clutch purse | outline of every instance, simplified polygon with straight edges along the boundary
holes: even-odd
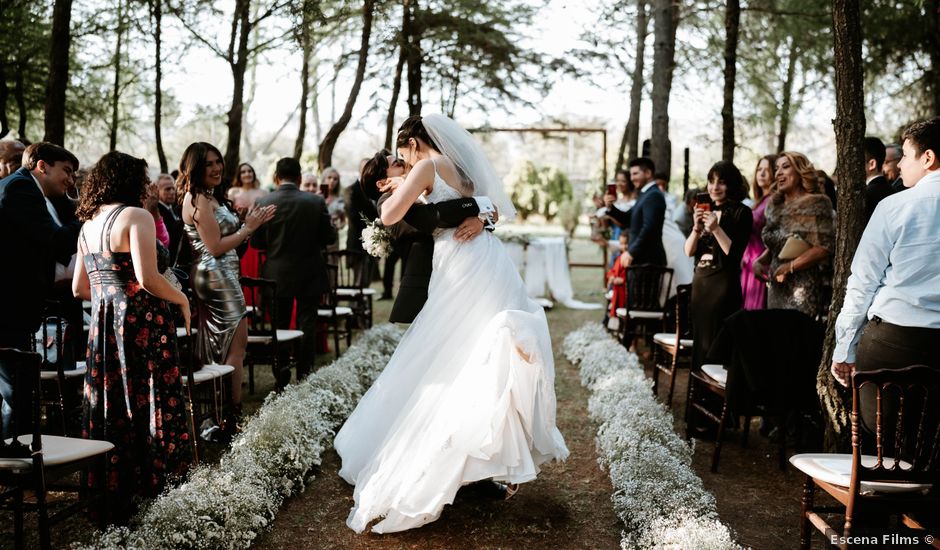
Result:
[[[786,261],[790,261],[796,258],[812,247],[812,245],[796,234],[790,234],[778,255],[778,259]]]

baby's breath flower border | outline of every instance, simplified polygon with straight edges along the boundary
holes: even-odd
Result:
[[[181,549],[247,549],[259,533],[271,523],[285,498],[302,491],[313,467],[320,464],[323,451],[331,447],[335,432],[353,410],[359,400],[388,362],[402,335],[402,329],[390,324],[382,324],[367,330],[340,358],[303,381],[267,398],[259,412],[250,418],[218,464],[201,466],[190,473],[185,482],[165,492],[146,506],[129,527],[111,527],[86,546],[77,545],[72,548]]]
[[[590,389],[589,414],[599,425],[596,441],[600,464],[608,470],[614,490],[612,499],[615,511],[625,525],[621,543],[621,548],[718,549],[742,548],[734,541],[732,531],[719,520],[713,495],[704,488],[701,480],[691,468],[692,450],[674,431],[672,413],[654,398],[651,389],[652,382],[645,375],[636,356],[610,337],[600,323],[589,323],[568,334],[562,348],[568,360],[580,367],[582,385]]]

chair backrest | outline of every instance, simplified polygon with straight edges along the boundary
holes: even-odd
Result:
[[[370,257],[364,251],[346,250],[339,250],[326,253],[326,260],[328,264],[334,265],[338,268],[336,288],[348,288],[360,290],[365,287],[369,286],[368,282],[366,278],[371,276],[371,269],[368,274],[362,267],[368,264]]]
[[[627,269],[626,277],[628,310],[653,311],[663,311],[664,305],[664,289],[670,288],[674,271],[670,268],[659,266],[644,266],[632,266]]]
[[[0,457],[22,457],[30,455],[30,449],[16,440],[14,436],[33,433],[33,451],[41,451],[40,420],[40,405],[38,393],[42,356],[34,352],[26,352],[10,348],[0,348],[0,424],[2,431],[0,438]],[[10,444],[5,443],[7,438],[14,438]]]
[[[326,264],[325,266],[329,288],[327,292],[322,295],[320,304],[320,308],[335,310],[338,303],[337,289],[338,289],[339,274],[340,270],[338,266],[333,264]]]
[[[64,378],[64,369],[74,369],[76,365],[72,346],[67,344],[66,337],[68,326],[67,320],[63,316],[51,315],[44,318],[40,328],[36,333],[34,341],[35,346],[34,350],[42,356],[42,368],[48,370],[56,370],[60,377]]]
[[[249,335],[268,336],[276,339],[277,327],[277,285],[275,281],[267,279],[247,277],[241,277],[240,282],[247,299],[252,305],[247,315]]]
[[[684,339],[692,339],[692,325],[690,312],[691,292],[691,284],[685,285],[678,285],[676,289],[676,306],[675,310],[676,324],[676,332],[678,337]]]
[[[851,418],[853,454],[853,464],[851,488],[855,493],[861,481],[889,481],[940,484],[940,390],[940,370],[921,365],[898,369],[881,369],[869,371],[856,371],[852,376],[853,404]],[[874,390],[876,425],[871,427],[875,431],[876,463],[872,466],[862,465],[861,401],[872,397],[862,389],[870,385]],[[900,463],[904,459],[910,466]]]

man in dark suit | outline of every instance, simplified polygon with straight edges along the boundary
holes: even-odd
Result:
[[[883,175],[883,167],[886,155],[886,147],[878,137],[865,137],[864,142],[866,181],[865,198],[865,223],[867,223],[879,202],[895,192],[890,183]]]
[[[467,231],[467,240],[476,237],[484,228],[485,224],[479,217],[481,200],[485,203],[488,199],[477,197],[469,197],[431,204],[415,204],[410,207],[402,221],[387,228],[394,240],[394,247],[398,250],[403,262],[403,269],[398,293],[393,304],[389,321],[400,323],[411,323],[426,303],[432,268],[434,244],[433,233],[435,229],[459,227],[458,231]],[[386,178],[389,161],[386,150],[376,155],[363,170],[360,182],[365,195],[377,201],[379,213],[383,203],[392,193],[380,194],[376,182]]]
[[[46,299],[53,287],[56,262],[67,266],[76,249],[81,223],[77,220],[61,219],[51,200],[65,195],[66,191],[73,183],[74,173],[79,167],[78,159],[64,148],[50,143],[42,142],[30,145],[24,153],[25,165],[0,181],[0,249],[13,263],[0,271],[0,288],[4,289],[7,308],[0,318],[0,347],[12,347],[25,350],[30,348],[30,339],[40,326]]]
[[[894,192],[902,191],[906,189],[902,179],[899,167],[899,162],[903,155],[902,146],[896,143],[891,143],[886,146],[886,155],[883,167],[883,174],[890,184]]]
[[[160,174],[156,183],[159,212],[167,229],[170,239],[168,248],[170,253],[170,265],[175,264],[177,254],[183,234],[183,222],[180,213],[180,208],[177,202],[177,193],[174,179],[168,174]]]
[[[315,194],[303,192],[298,187],[301,175],[300,163],[292,158],[281,158],[276,165],[275,178],[276,190],[256,202],[257,207],[275,205],[277,209],[274,217],[256,231],[251,240],[253,247],[266,251],[266,259],[261,270],[262,278],[271,279],[277,282],[277,325],[281,328],[288,328],[295,301],[297,306],[297,325],[304,333],[301,355],[298,364],[298,378],[305,376],[312,369],[317,341],[315,334],[317,319],[317,309],[322,295],[330,290],[323,252],[325,247],[335,242],[337,236],[323,197]]]
[[[662,233],[666,209],[666,201],[654,178],[655,167],[653,161],[645,157],[641,157],[629,161],[630,178],[639,193],[636,203],[629,211],[623,212],[613,206],[616,198],[613,194],[605,194],[605,202],[608,210],[607,214],[622,227],[630,227],[628,250],[619,257],[625,268],[634,265],[649,265],[666,266],[666,255],[662,240]]]
[[[22,160],[22,156],[26,146],[20,141],[9,139],[4,139],[0,141],[0,179],[5,178],[20,168]]]

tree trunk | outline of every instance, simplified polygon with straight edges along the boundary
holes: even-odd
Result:
[[[115,151],[116,147],[119,119],[119,107],[121,78],[121,55],[123,42],[124,28],[124,23],[123,0],[118,2],[117,13],[117,26],[116,31],[117,35],[114,55],[112,63],[114,72],[113,83],[113,87],[111,99],[111,116],[109,136],[109,151]]]
[[[237,50],[229,61],[233,76],[233,90],[231,107],[228,113],[227,122],[228,135],[224,159],[223,182],[232,181],[240,159],[240,147],[244,110],[244,88],[248,57],[248,42],[250,31],[250,0],[236,0],[232,31],[233,35],[237,33]]]
[[[783,98],[781,106],[779,131],[777,145],[777,153],[785,151],[786,140],[788,132],[791,113],[792,94],[796,75],[796,67],[799,55],[799,49],[794,38],[790,38],[790,50],[787,65],[787,74],[783,89]]]
[[[301,95],[299,107],[299,123],[298,134],[294,145],[293,158],[299,161],[302,154],[307,127],[307,119],[310,88],[310,74],[311,38],[309,30],[309,19],[305,8],[303,16],[303,27],[300,32],[302,33],[301,40],[302,57],[301,78]]]
[[[0,60],[0,140],[10,132],[9,124],[9,120],[6,112],[9,93],[8,87],[6,79],[5,63]]]
[[[926,17],[928,26],[931,31],[928,34],[928,45],[927,49],[929,53],[931,68],[926,72],[925,76],[928,80],[928,85],[931,94],[933,106],[933,116],[940,116],[940,0],[925,0]]]
[[[155,72],[154,95],[154,120],[155,142],[161,173],[169,173],[168,163],[162,140],[162,0],[154,0],[153,5],[155,51]]]
[[[627,158],[635,158],[639,156],[639,128],[642,91],[644,80],[645,52],[645,44],[648,33],[648,19],[647,0],[637,0],[637,16],[635,61],[630,94],[630,109],[627,123],[618,153],[615,169],[621,169],[624,164],[624,154],[625,150],[629,151]]]
[[[668,178],[671,171],[671,144],[669,138],[669,119],[668,110],[674,66],[675,41],[679,10],[678,0],[653,0],[653,12],[655,40],[654,45],[654,54],[652,102],[651,147],[650,155],[658,171],[665,172]]]
[[[843,304],[845,291],[852,260],[864,227],[865,161],[863,143],[866,125],[864,109],[862,43],[860,9],[857,2],[850,0],[834,0],[832,7],[835,64],[836,116],[834,123],[837,157],[836,175],[839,181],[836,249],[834,259],[833,295],[822,359],[817,376],[817,388],[825,411],[830,421],[826,439],[829,446],[844,452],[848,442],[847,398],[829,373],[835,341],[835,322]]]
[[[407,72],[409,116],[420,115],[422,108],[421,88],[422,82],[421,66],[422,62],[421,37],[422,31],[421,24],[417,21],[418,9],[417,0],[405,0],[404,5],[405,10],[411,12],[406,17],[405,21],[408,25],[403,25],[403,31],[408,43],[407,56]]]
[[[724,60],[724,100],[721,113],[723,123],[722,146],[722,159],[733,163],[735,147],[734,94],[736,74],[736,63],[740,16],[740,0],[727,0],[725,23],[726,37]]]
[[[393,136],[395,121],[395,114],[401,89],[402,79],[402,75],[406,59],[407,43],[407,38],[402,32],[402,42],[399,52],[399,57],[397,62],[393,81],[392,94],[390,101],[386,124],[385,148],[389,150],[393,149]]]
[[[364,0],[362,11],[362,20],[363,24],[357,69],[354,83],[347,99],[343,113],[333,126],[329,130],[320,145],[318,159],[320,170],[332,165],[332,154],[338,137],[348,124],[351,119],[353,109],[357,99],[366,70],[374,9],[376,0]]]
[[[319,103],[319,75],[318,70],[319,62],[318,58],[314,58],[313,68],[313,76],[314,76],[311,88],[312,100],[311,104],[312,118],[314,133],[314,142],[319,143],[322,137],[322,127],[320,118]]]
[[[16,72],[14,76],[14,95],[17,106],[18,114],[18,138],[21,142],[25,142],[29,141],[27,137],[27,130],[28,112],[25,98],[24,81],[24,74],[28,67],[25,61],[17,64]]]
[[[71,40],[70,25],[72,0],[55,0],[53,14],[49,68],[46,87],[46,96],[44,114],[44,140],[64,146],[65,128],[66,91],[69,83],[69,52]]]

